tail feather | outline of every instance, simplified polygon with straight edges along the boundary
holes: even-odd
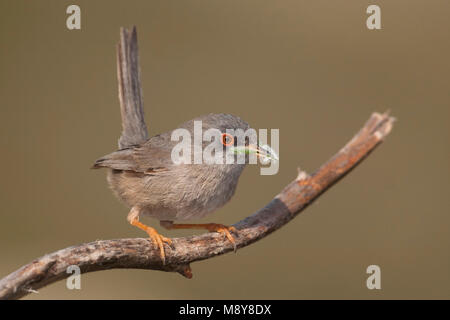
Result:
[[[119,87],[119,97],[123,130],[119,142],[119,148],[121,149],[144,143],[148,138],[147,127],[144,118],[142,90],[140,79],[138,49],[136,27],[133,27],[130,31],[125,28],[121,28],[120,35],[120,41],[117,48],[117,66]]]

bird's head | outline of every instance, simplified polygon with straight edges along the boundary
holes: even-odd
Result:
[[[203,139],[202,143],[203,149],[203,158],[210,156],[211,161],[217,160],[216,155],[216,150],[222,150],[223,162],[226,164],[234,163],[241,164],[255,163],[258,158],[261,164],[267,164],[271,161],[278,161],[278,155],[271,147],[266,144],[262,144],[258,139],[256,130],[252,129],[247,122],[236,116],[228,114],[210,114],[197,118],[191,121],[201,121],[202,126],[201,128]],[[192,126],[190,129],[195,133]]]

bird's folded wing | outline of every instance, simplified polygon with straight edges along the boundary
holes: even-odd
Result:
[[[99,159],[94,163],[93,168],[100,168],[104,167],[119,170],[131,171],[148,174],[155,174],[167,171],[174,164],[171,160],[171,148],[172,144],[159,136],[153,137],[141,146],[124,149],[106,155]]]
[[[96,169],[99,168],[105,167],[118,170],[133,171],[137,171],[138,165],[134,159],[133,155],[134,151],[133,149],[124,149],[109,154],[104,156],[100,159],[96,160],[92,168]]]

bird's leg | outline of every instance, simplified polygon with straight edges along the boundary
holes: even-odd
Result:
[[[212,223],[202,224],[176,224],[171,221],[160,221],[161,226],[167,229],[205,229],[211,232],[218,232],[224,234],[233,245],[234,246],[234,250],[236,253],[236,243],[234,238],[230,232],[236,233],[238,231],[232,226],[228,226],[221,224]]]
[[[153,228],[146,225],[140,222],[139,221],[139,217],[140,211],[138,207],[133,207],[129,213],[127,219],[131,225],[135,226],[141,229],[147,233],[152,241],[156,244],[160,251],[160,256],[164,266],[165,261],[164,242],[172,246],[172,240],[161,235]]]

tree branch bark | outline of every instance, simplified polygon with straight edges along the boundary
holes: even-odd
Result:
[[[223,235],[216,233],[208,233],[201,235],[173,239],[173,248],[166,247],[166,265],[162,264],[157,247],[147,239],[130,239],[102,240],[70,247],[58,251],[44,256],[35,260],[0,280],[0,299],[17,299],[54,282],[68,277],[67,268],[71,265],[78,265],[83,273],[118,268],[146,269],[177,272],[188,278],[192,277],[190,263],[211,258],[234,250],[233,246]],[[234,225],[238,231],[235,237],[237,248],[243,248],[265,237],[290,221],[330,187],[349,172],[380,144],[391,131],[395,119],[386,114],[374,113],[359,132],[334,156],[310,176],[301,170],[296,179],[286,186],[272,201],[252,215],[240,221]]]

